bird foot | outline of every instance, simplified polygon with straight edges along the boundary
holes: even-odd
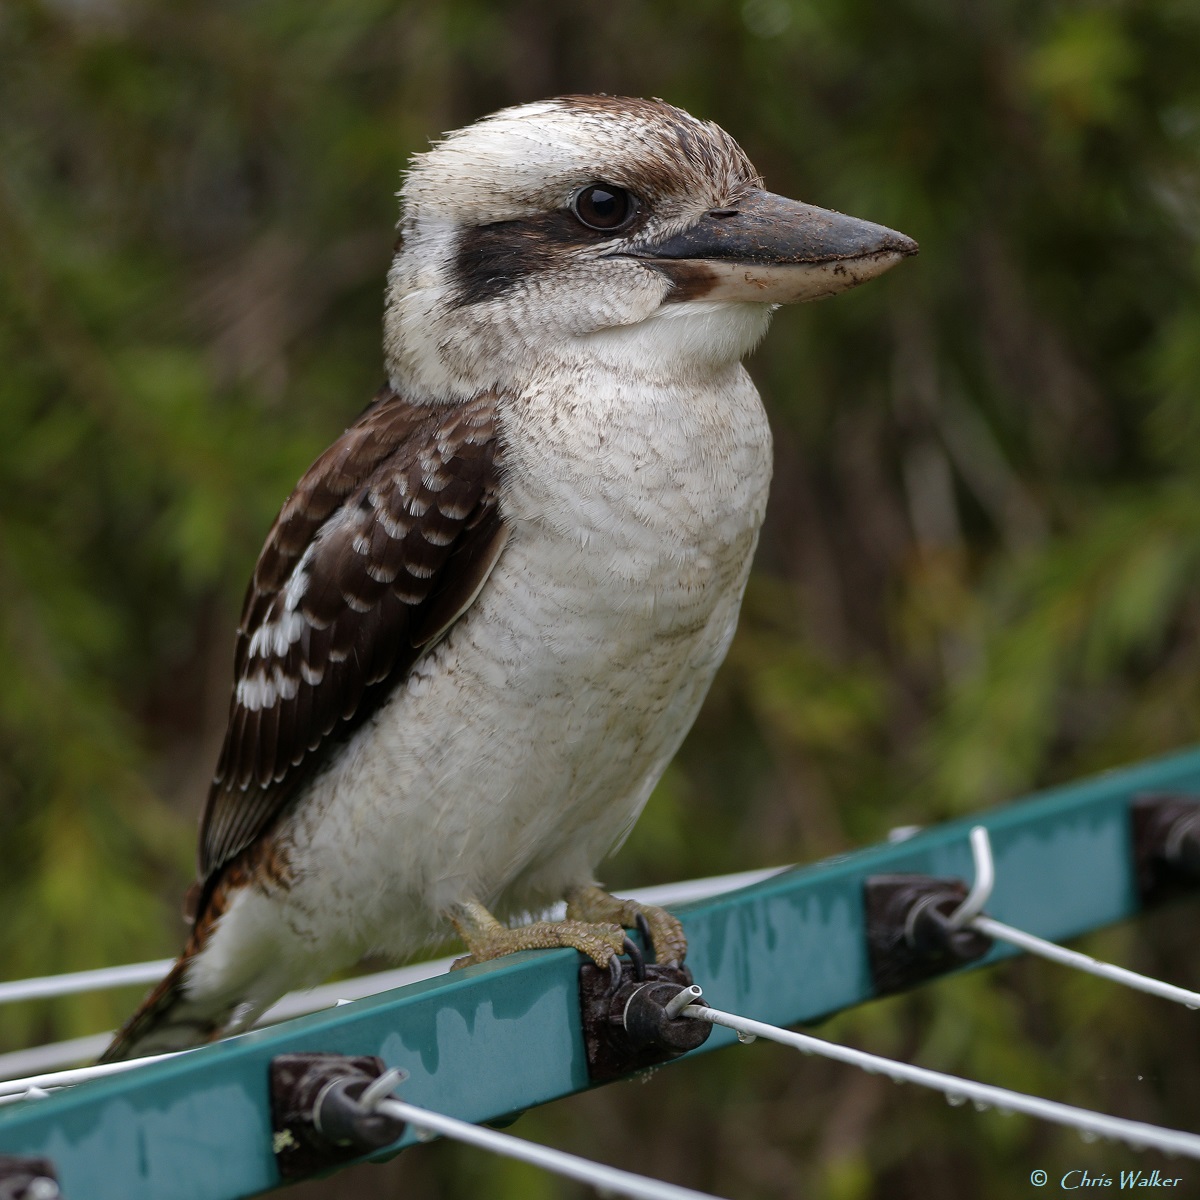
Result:
[[[625,934],[620,926],[603,922],[589,922],[573,919],[554,922],[540,921],[512,928],[505,927],[478,902],[468,902],[458,906],[450,915],[450,920],[471,953],[453,962],[452,970],[524,950],[563,947],[571,947],[588,956],[601,968],[608,968],[612,960],[624,950]]]
[[[687,953],[687,940],[680,923],[672,914],[661,908],[615,897],[594,886],[575,888],[567,894],[567,917],[578,921],[593,922],[614,922],[624,928],[639,930],[648,947],[652,947],[655,961],[661,964],[682,964]]]

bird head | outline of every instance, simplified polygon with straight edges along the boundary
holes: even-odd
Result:
[[[911,239],[884,227],[770,194],[741,148],[723,129],[663,102],[607,96],[571,96],[505,109],[452,134],[413,160],[402,189],[401,239],[389,277],[384,346],[393,385],[411,395],[445,398],[518,381],[548,364],[633,356],[645,367],[712,369],[738,361],[762,336],[774,306],[836,294],[875,276],[918,249]]]

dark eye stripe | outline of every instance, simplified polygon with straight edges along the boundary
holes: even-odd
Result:
[[[455,306],[461,306],[496,299],[524,278],[539,271],[552,270],[576,249],[593,242],[597,234],[583,228],[572,210],[559,209],[522,219],[466,228],[460,232],[454,269],[456,279]]]
[[[453,303],[457,307],[498,299],[525,277],[542,270],[551,270],[569,260],[573,253],[603,240],[600,235],[623,231],[633,227],[643,214],[641,202],[634,194],[611,185],[588,185],[625,196],[628,206],[623,223],[610,228],[587,225],[576,210],[576,203],[589,188],[582,189],[567,207],[539,213],[520,219],[466,227],[459,232],[454,264],[455,289]]]

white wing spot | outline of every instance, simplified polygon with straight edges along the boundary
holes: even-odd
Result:
[[[276,619],[265,622],[252,635],[249,647],[249,655],[253,657],[284,656],[288,650],[301,636],[305,626],[305,621],[302,615],[297,612],[285,609]]]
[[[315,541],[307,547],[292,573],[283,592],[284,610],[289,613],[297,610],[308,586],[308,570],[317,543]]]
[[[251,712],[273,707],[281,699],[290,700],[295,697],[298,685],[295,679],[285,674],[279,666],[275,664],[268,678],[259,672],[238,681],[236,693],[237,702]]]
[[[271,683],[261,675],[256,674],[237,681],[236,697],[239,704],[252,713],[273,705],[277,697]]]

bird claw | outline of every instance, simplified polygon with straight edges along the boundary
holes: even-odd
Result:
[[[613,954],[608,963],[610,986],[610,991],[615,992],[622,982],[623,972],[623,968],[620,958],[617,954]]]
[[[647,956],[647,961],[656,962],[656,954],[650,925],[645,913],[639,909],[635,915],[636,926],[642,938]]]
[[[626,936],[623,943],[623,953],[627,955],[631,962],[635,979],[640,982],[646,980],[646,963],[641,950],[632,939]]]

